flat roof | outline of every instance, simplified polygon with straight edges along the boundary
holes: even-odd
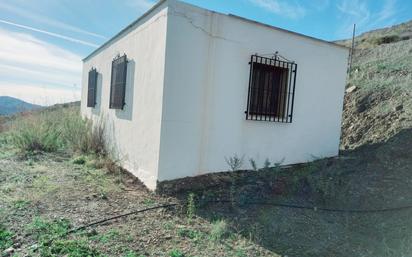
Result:
[[[348,47],[329,41],[317,38],[303,34],[288,30],[264,23],[253,20],[243,17],[232,14],[226,14],[206,9],[201,7],[195,6],[196,7],[208,11],[235,18],[251,23],[261,26],[263,26],[280,31],[284,32],[301,37],[313,40],[333,46],[346,49],[350,49]],[[161,5],[168,0],[159,0],[156,4],[141,16],[123,29],[114,36],[83,59],[85,61],[94,55],[98,52],[105,47],[109,45],[119,37],[126,33],[126,31],[134,26],[143,19],[152,13],[156,9]],[[195,5],[185,3],[184,4],[193,6]],[[173,1],[180,2],[179,0],[175,0]]]

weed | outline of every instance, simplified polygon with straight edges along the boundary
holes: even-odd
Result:
[[[203,235],[202,232],[195,230],[183,228],[179,228],[177,232],[180,237],[183,237],[191,239],[197,242],[202,239]]]
[[[212,227],[210,233],[210,240],[215,241],[215,242],[220,241],[224,239],[229,235],[229,231],[227,223],[223,220],[219,220],[213,223],[212,222]]]
[[[86,256],[89,257],[96,257],[102,255],[98,251],[89,247],[87,241],[83,240],[68,240],[63,239],[59,240],[54,240],[50,246],[44,246],[40,248],[40,255],[46,257],[59,256],[82,257]]]
[[[143,205],[153,205],[155,202],[155,200],[151,199],[145,199],[143,203],[145,204]]]
[[[61,139],[61,130],[57,129],[58,125],[59,118],[53,114],[51,116],[48,112],[44,112],[37,115],[27,116],[22,116],[20,119],[16,120],[11,131],[10,138],[11,142],[18,148],[23,152],[33,152],[42,151],[51,152],[56,151],[62,147],[63,143]]]
[[[62,237],[66,235],[69,230],[71,226],[69,221],[64,219],[52,221],[52,222],[45,221],[45,220],[39,217],[37,217],[33,219],[33,221],[28,226],[29,231],[32,232],[36,239],[40,241],[41,242],[46,242],[53,238],[58,237]]]
[[[142,255],[140,255],[136,253],[133,251],[128,251],[127,253],[122,256],[125,257],[145,257]]]
[[[91,238],[94,240],[100,241],[102,243],[107,243],[114,240],[120,236],[120,235],[119,231],[115,230],[111,230],[106,233],[102,235],[97,235]]]
[[[264,164],[264,169],[269,169],[271,167],[271,163],[269,159],[267,158],[266,157]]]
[[[169,254],[170,257],[182,257],[186,256],[180,251],[181,250],[176,249],[172,250]]]
[[[22,209],[26,208],[29,204],[30,205],[31,202],[26,200],[17,200],[12,203],[14,208],[19,210]]]
[[[225,157],[225,160],[226,162],[229,166],[232,171],[235,171],[240,170],[241,166],[242,167],[244,159],[244,156],[240,158],[235,154],[233,157],[228,157],[230,158]]]
[[[254,171],[257,171],[258,169],[256,162],[253,158],[250,158],[249,161],[251,166]]]
[[[79,156],[75,158],[74,157],[73,163],[79,165],[84,165],[86,162],[86,157],[84,156]]]
[[[174,222],[170,221],[166,222],[165,222],[163,226],[165,230],[172,230],[176,227],[175,226]]]
[[[83,119],[80,115],[78,108],[55,108],[55,109],[29,113],[18,118],[13,122],[9,138],[12,144],[16,146],[22,153],[26,154],[34,152],[53,152],[64,149],[74,152],[87,153],[95,153],[101,155],[105,155],[104,127],[102,123],[96,124],[96,126],[92,126],[91,122]]]
[[[2,225],[0,223],[0,252],[12,246],[13,245],[13,241],[12,240],[13,234],[9,231]]]
[[[195,199],[195,195],[194,193],[190,193],[188,197],[187,204],[187,216],[189,220],[193,219],[196,213],[196,206]]]

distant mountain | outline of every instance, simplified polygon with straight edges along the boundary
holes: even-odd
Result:
[[[0,115],[10,115],[15,114],[20,112],[34,110],[42,108],[42,106],[28,103],[19,99],[7,96],[0,96]]]

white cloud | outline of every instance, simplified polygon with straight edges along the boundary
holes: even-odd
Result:
[[[46,16],[37,14],[32,11],[29,11],[26,6],[26,8],[22,8],[15,5],[8,4],[5,2],[0,2],[0,9],[1,9],[19,16],[29,19],[33,21],[42,23],[49,26],[74,32],[83,34],[100,38],[105,39],[106,37],[96,33],[91,32],[63,22],[47,17]]]
[[[28,34],[12,32],[0,29],[0,95],[7,95],[17,97],[27,101],[42,104],[52,104],[59,102],[78,100],[80,91],[82,66],[81,57],[71,52],[56,46],[40,40]]]
[[[64,35],[51,32],[39,29],[33,27],[20,24],[4,20],[0,19],[0,23],[6,24],[12,26],[21,28],[35,32],[36,32],[48,35],[53,37],[58,38],[75,43],[93,47],[98,47],[99,45],[85,41],[78,39],[70,37]]]
[[[269,12],[273,13],[277,15],[293,19],[298,19],[303,18],[306,14],[307,10],[303,7],[297,3],[292,1],[278,0],[249,0],[251,3],[259,7],[264,9]]]
[[[383,0],[384,2],[379,10],[372,11],[369,5],[367,0],[342,0],[337,6],[338,10],[341,15],[341,25],[337,32],[338,36],[342,38],[346,38],[350,37],[353,28],[353,24],[357,24],[357,28],[358,34],[378,27],[384,27],[393,24],[396,20],[396,0]]]

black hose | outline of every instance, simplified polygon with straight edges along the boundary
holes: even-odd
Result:
[[[318,207],[304,206],[292,204],[277,203],[269,202],[246,202],[240,203],[235,201],[227,200],[209,200],[207,201],[200,201],[203,203],[210,204],[227,203],[243,205],[264,205],[284,208],[299,209],[303,209],[308,210],[329,212],[350,213],[376,213],[398,211],[412,209],[412,206],[406,206],[390,208],[376,209],[360,210],[362,209],[342,209],[326,208]],[[57,239],[90,227],[101,224],[106,222],[125,217],[136,214],[150,211],[154,210],[178,206],[180,203],[171,203],[134,211],[104,219],[87,224],[70,230],[66,233],[55,238],[50,239],[47,244],[49,244],[53,241]]]

